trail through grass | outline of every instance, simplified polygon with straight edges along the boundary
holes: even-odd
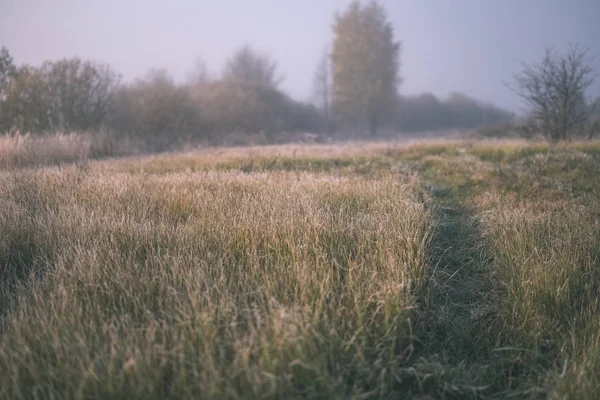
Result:
[[[598,399],[600,368],[600,205],[600,145],[575,143],[552,149],[543,144],[442,142],[419,145],[291,146],[206,151],[85,163],[77,165],[0,171],[0,398],[365,398],[469,399],[516,398]]]
[[[598,376],[598,354],[600,339],[598,317],[600,238],[597,195],[600,183],[592,177],[598,173],[599,163],[594,146],[555,149],[508,147],[474,145],[471,149],[459,145],[418,159],[417,164],[439,209],[437,234],[433,242],[435,251],[441,252],[431,282],[434,288],[426,308],[425,331],[424,360],[437,360],[438,375],[444,376],[442,386],[461,394],[456,397],[579,398],[596,398],[600,389],[594,376]]]

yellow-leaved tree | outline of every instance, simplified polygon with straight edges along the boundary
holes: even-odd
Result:
[[[355,0],[342,14],[336,15],[333,29],[334,35],[331,58],[333,82],[333,107],[338,121],[344,126],[362,130],[367,129],[373,138],[377,135],[377,130],[393,110],[397,97],[397,87],[400,81],[398,74],[400,43],[394,40],[393,28],[384,9],[377,1],[364,5]]]

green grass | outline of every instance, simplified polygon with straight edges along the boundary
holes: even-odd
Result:
[[[274,146],[245,149],[217,149],[36,168],[14,168],[0,171],[0,398],[316,398],[429,398],[456,399],[519,398],[596,399],[600,394],[600,201],[600,145],[595,142],[548,146],[541,143],[448,141],[407,146],[380,144],[333,146]]]

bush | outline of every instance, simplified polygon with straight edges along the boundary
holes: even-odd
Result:
[[[4,168],[67,163],[95,158],[120,156],[134,153],[136,147],[132,141],[124,138],[117,138],[112,134],[106,131],[79,134],[77,133],[60,133],[39,135],[25,134],[8,134],[0,135],[0,167]]]

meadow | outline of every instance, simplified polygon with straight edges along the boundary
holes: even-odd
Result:
[[[0,148],[0,399],[136,399],[191,398],[214,399],[411,399],[598,399],[600,390],[600,142],[575,142],[550,146],[543,142],[446,140],[406,143],[396,142],[197,149],[193,151],[90,160],[90,145],[80,142],[45,153],[49,143],[28,147],[5,138]]]

